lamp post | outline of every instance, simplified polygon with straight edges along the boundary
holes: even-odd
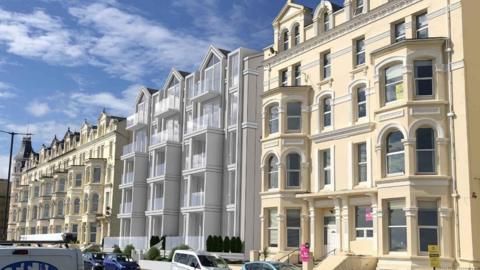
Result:
[[[7,183],[7,190],[5,198],[5,212],[4,221],[3,236],[6,240],[7,236],[8,224],[10,197],[10,186],[11,170],[13,150],[14,137],[17,135],[25,135],[29,136],[33,134],[27,133],[22,133],[10,132],[2,130],[0,130],[1,133],[5,133],[11,135],[10,144],[8,168]]]

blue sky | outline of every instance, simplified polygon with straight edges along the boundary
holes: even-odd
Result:
[[[77,130],[84,119],[93,122],[104,107],[111,114],[123,116],[130,114],[139,85],[160,88],[171,67],[189,71],[194,70],[210,44],[227,49],[246,47],[260,50],[272,43],[272,21],[284,4],[284,0],[148,0],[122,1],[111,0],[93,1],[53,0],[1,0],[0,8],[0,129],[22,132],[30,131],[36,134],[33,138],[36,149],[43,143],[49,142],[55,134],[61,137],[68,126]],[[0,177],[6,177],[9,136],[0,134]],[[321,0],[298,0],[297,2],[314,8]],[[16,138],[16,148],[21,138]]]

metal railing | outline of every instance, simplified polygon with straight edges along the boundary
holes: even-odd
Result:
[[[136,125],[141,124],[146,124],[147,122],[147,120],[146,115],[144,111],[140,111],[136,113],[128,117],[127,116],[126,128],[130,128]]]
[[[175,142],[180,142],[180,138],[178,130],[166,130],[159,132],[152,135],[150,140],[150,144],[153,145],[168,142],[166,141]]]
[[[123,146],[123,150],[122,154],[125,155],[135,152],[139,152],[144,153],[146,152],[146,148],[145,144],[135,143],[130,143],[130,144]]]
[[[170,110],[179,110],[180,108],[180,98],[176,96],[170,95],[167,96],[167,97],[158,101],[155,105],[155,115],[159,115]]]
[[[298,260],[300,251],[300,249],[296,249],[291,251],[290,252],[283,256],[278,259],[277,261],[282,262],[284,262],[283,259],[287,258],[286,262],[290,263],[290,259],[292,255],[296,255],[297,257],[297,258],[296,262],[300,261]],[[295,253],[297,254],[294,254]]]

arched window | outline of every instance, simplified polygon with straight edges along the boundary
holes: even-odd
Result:
[[[385,103],[392,102],[403,98],[403,80],[402,67],[401,63],[396,65],[392,66],[385,69]]]
[[[283,49],[283,50],[287,50],[289,47],[289,34],[288,30],[285,30],[282,35]]]
[[[80,200],[79,198],[75,198],[74,200],[73,207],[73,213],[75,214],[79,214],[80,212]]]
[[[323,28],[324,32],[325,32],[331,29],[331,25],[330,16],[328,12],[329,11],[325,11],[323,14]]]
[[[273,155],[269,158],[268,163],[268,181],[267,185],[268,189],[274,189],[278,188],[278,159],[274,156]]]
[[[64,214],[64,204],[63,200],[59,200],[61,201],[58,201],[57,206],[57,216],[63,216]]]
[[[416,130],[416,169],[418,173],[435,173],[435,134],[433,128],[420,128]]]
[[[366,117],[367,113],[366,91],[366,90],[364,85],[357,87],[356,91],[357,105],[357,118],[359,118]]]
[[[386,142],[386,162],[387,174],[404,173],[405,162],[404,161],[404,146],[402,141],[404,137],[400,131],[391,132],[387,137]]]
[[[299,132],[301,129],[301,109],[302,103],[300,102],[290,102],[288,103],[287,104],[287,131],[292,132]]]
[[[269,134],[276,133],[279,131],[279,109],[277,105],[276,105],[269,107],[269,116],[268,120],[269,122]]]
[[[297,26],[296,24],[293,30],[294,32],[294,46],[298,45],[300,42],[300,27],[297,23]]]
[[[99,206],[99,195],[95,193],[92,196],[91,203],[91,207],[90,207],[91,212],[98,212]]]
[[[330,97],[325,97],[327,98],[322,99],[322,111],[321,109],[322,115],[322,126],[323,128],[332,126],[331,125],[331,113],[332,115],[331,109],[331,105],[332,101]]]
[[[286,166],[287,169],[286,174],[286,187],[289,188],[296,188],[300,187],[300,183],[301,163],[301,158],[299,154],[295,153],[291,153],[287,155]]]

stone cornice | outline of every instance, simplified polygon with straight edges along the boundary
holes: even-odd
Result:
[[[310,86],[281,86],[283,87],[279,87],[269,90],[268,90],[261,94],[261,96],[262,98],[270,96],[275,94],[280,93],[284,91],[288,91],[289,94],[293,94],[295,92],[307,92],[314,89]]]
[[[355,31],[359,28],[370,24],[374,21],[378,20],[406,7],[421,1],[422,0],[398,0],[396,1],[391,1],[374,9],[367,13],[357,16],[346,22],[334,28],[323,35],[319,35],[306,41],[303,43],[286,51],[283,51],[268,59],[264,60],[264,65],[274,66],[299,55],[300,54],[326,43],[348,33]]]
[[[372,131],[375,125],[375,124],[371,122],[367,122],[369,123],[366,123],[340,129],[338,129],[327,132],[320,133],[312,136],[310,138],[314,143],[318,143],[326,141],[348,137],[353,135],[360,134]]]

